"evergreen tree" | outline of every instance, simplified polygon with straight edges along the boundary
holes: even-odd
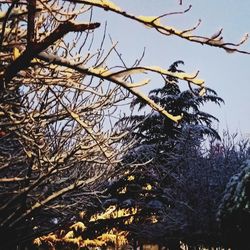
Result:
[[[131,224],[127,224],[126,228],[131,234],[133,238],[158,242],[164,238],[170,239],[183,232],[186,225],[185,216],[181,215],[188,206],[185,202],[186,197],[183,193],[181,180],[187,169],[187,162],[193,159],[200,157],[200,144],[206,135],[219,139],[219,135],[212,127],[212,122],[217,119],[212,115],[201,110],[201,107],[207,102],[219,104],[223,102],[213,89],[206,88],[205,93],[201,93],[201,88],[189,89],[182,91],[176,78],[169,76],[165,78],[165,85],[161,88],[150,91],[149,96],[155,103],[159,104],[170,113],[174,115],[178,115],[182,114],[183,118],[177,123],[156,112],[152,112],[145,116],[144,114],[134,115],[121,119],[119,124],[129,124],[128,130],[135,131],[131,134],[137,141],[134,147],[126,156],[123,160],[123,165],[130,165],[125,175],[112,182],[108,189],[108,193],[111,199],[106,199],[103,204],[106,205],[115,205],[118,210],[122,208],[137,208],[137,213],[131,216]],[[139,111],[145,107],[145,103],[136,98],[131,105],[133,109],[139,104]],[[183,72],[177,67],[184,62],[178,61],[170,66],[169,71],[174,72]],[[176,244],[176,240],[169,240],[167,245]],[[126,221],[122,220],[121,226]],[[131,167],[135,164],[136,168]],[[148,228],[152,228],[151,232]],[[167,238],[166,231],[168,232]]]
[[[149,97],[173,115],[178,115],[182,114],[182,119],[177,123],[167,118],[156,112],[152,112],[146,117],[143,115],[136,115],[126,118],[130,120],[131,124],[141,122],[135,134],[139,144],[144,143],[165,143],[170,139],[177,139],[185,130],[191,133],[194,132],[201,137],[204,135],[210,135],[219,138],[218,134],[212,127],[212,122],[217,120],[214,116],[201,110],[201,107],[207,102],[219,104],[223,103],[222,98],[218,97],[216,92],[209,88],[202,89],[198,88],[192,89],[190,85],[188,90],[181,91],[180,86],[177,79],[168,75],[165,79],[165,84],[162,88],[154,89],[149,92]],[[176,61],[169,67],[169,71],[174,72],[184,72],[177,67],[184,62],[180,61]],[[145,103],[142,103],[140,99],[135,99],[132,104],[132,108],[139,104],[139,110],[145,107]]]
[[[219,207],[218,215],[218,220],[220,221],[220,225],[224,238],[224,242],[230,247],[241,250],[246,249],[246,246],[249,245],[250,218],[250,161],[248,160],[240,167],[240,172],[232,176],[226,187],[224,194]]]

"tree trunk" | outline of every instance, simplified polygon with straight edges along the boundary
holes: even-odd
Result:
[[[168,242],[168,246],[167,244],[169,250],[181,250],[180,245],[180,241],[178,240],[172,240]]]

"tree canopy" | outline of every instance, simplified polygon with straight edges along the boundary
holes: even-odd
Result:
[[[204,93],[210,91],[198,76],[199,72],[192,74],[150,65],[143,65],[141,57],[132,65],[126,65],[119,53],[116,43],[111,43],[110,48],[104,48],[103,42],[106,38],[106,33],[97,32],[104,25],[93,16],[93,9],[98,8],[106,14],[113,13],[121,17],[144,25],[167,37],[172,36],[203,45],[222,48],[228,52],[250,54],[239,47],[248,39],[246,35],[240,43],[224,42],[221,29],[213,38],[195,34],[199,25],[183,30],[165,25],[164,18],[172,13],[166,13],[160,16],[137,16],[123,10],[113,2],[106,0],[93,0],[89,1],[79,0],[50,1],[32,0],[1,1],[0,14],[0,146],[0,185],[0,222],[1,246],[19,244],[55,230],[76,221],[78,212],[93,210],[106,190],[108,180],[122,174],[124,169],[115,168],[135,143],[135,140],[125,141],[129,132],[114,125],[124,111],[122,107],[134,97],[145,103],[155,111],[168,118],[169,123],[176,128],[186,119],[191,119],[185,112],[185,105],[192,105],[187,103],[192,91],[196,92],[198,106]],[[186,82],[190,88],[181,109],[165,106],[157,100],[157,93],[147,96],[142,89],[150,80],[144,78],[146,73],[150,77],[155,74],[162,78],[164,84],[167,78]],[[200,119],[209,124],[213,117],[197,112],[192,118],[194,123]],[[118,65],[112,65],[108,59],[114,56],[120,59]],[[100,35],[98,47],[94,44],[95,34]],[[136,82],[134,76],[142,79]],[[214,101],[221,101],[216,96]],[[187,12],[190,8],[181,12]]]

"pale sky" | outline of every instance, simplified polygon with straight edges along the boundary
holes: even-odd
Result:
[[[219,49],[192,43],[186,41],[176,37],[166,37],[140,24],[128,20],[124,18],[106,11],[94,12],[93,20],[102,22],[107,19],[108,25],[107,32],[111,35],[113,40],[119,41],[118,48],[126,62],[131,63],[140,56],[144,46],[146,49],[146,53],[142,64],[147,65],[157,65],[166,68],[173,62],[177,60],[183,60],[185,63],[184,70],[189,73],[193,72],[200,71],[200,78],[204,79],[207,86],[214,89],[225,102],[221,107],[213,105],[209,105],[206,109],[220,120],[218,127],[221,132],[224,129],[229,128],[231,132],[237,131],[243,134],[250,133],[250,55],[239,54],[235,53],[231,54]],[[201,25],[195,34],[211,36],[223,26],[223,36],[225,41],[238,43],[245,33],[250,33],[250,0],[244,0],[239,1],[231,0],[183,0],[183,6],[178,5],[179,0],[112,0],[126,11],[139,15],[149,15],[153,16],[165,13],[184,10],[192,3],[192,8],[189,12],[183,15],[172,16],[164,19],[167,24],[182,29],[194,26],[200,18],[202,21]],[[250,51],[250,40],[240,48]],[[156,82],[150,88],[158,87]]]

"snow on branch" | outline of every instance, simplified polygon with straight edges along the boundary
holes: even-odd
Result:
[[[0,89],[3,89],[5,84],[8,84],[11,80],[20,70],[25,69],[29,66],[33,58],[35,58],[38,54],[46,49],[60,39],[65,35],[70,32],[82,32],[86,30],[97,29],[100,25],[100,23],[91,23],[77,24],[71,21],[67,21],[62,23],[53,31],[40,42],[38,43],[33,43],[32,46],[28,46],[26,50],[15,60],[8,66],[4,74],[2,80],[0,77]]]
[[[179,30],[174,27],[165,25],[161,23],[161,18],[162,18],[168,15],[174,14],[178,14],[181,12],[176,12],[164,14],[159,16],[137,16],[127,12],[123,10],[118,6],[112,2],[108,0],[66,0],[73,3],[86,4],[100,8],[101,8],[107,11],[111,11],[116,13],[122,16],[130,19],[136,21],[156,30],[160,33],[167,36],[173,35],[189,41],[201,44],[224,49],[226,52],[231,53],[236,52],[244,54],[250,54],[250,52],[238,48],[247,41],[250,36],[246,33],[238,43],[226,42],[223,39],[222,32],[222,28],[213,35],[211,37],[192,34],[201,24],[201,20],[198,21],[197,25],[183,30]],[[181,13],[184,13],[190,10],[191,6],[186,10]]]
[[[126,89],[135,96],[149,104],[153,109],[161,113],[177,123],[182,117],[182,115],[174,116],[172,115],[159,105],[157,104],[146,95],[136,88],[142,84],[130,83],[124,80],[123,78],[134,73],[140,73],[148,71],[152,71],[159,74],[173,76],[182,80],[196,84],[201,85],[205,82],[204,81],[196,78],[197,74],[193,75],[182,73],[174,73],[159,67],[137,67],[125,70],[115,72],[111,72],[103,68],[88,68],[74,64],[68,60],[57,56],[47,54],[46,52],[41,52],[37,57],[42,60],[46,61],[50,63],[55,64],[76,70],[77,71],[84,74],[89,75],[112,82]],[[148,80],[146,80],[142,82],[147,85]]]

